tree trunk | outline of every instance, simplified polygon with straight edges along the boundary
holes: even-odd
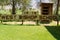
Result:
[[[57,26],[59,26],[59,18],[58,20],[59,14],[58,16],[59,8],[59,0],[57,2],[57,9],[56,13],[57,17]]]
[[[15,10],[16,12],[15,5],[15,0],[11,1],[13,2],[12,7],[12,14],[16,14]]]
[[[4,5],[2,5],[1,9],[3,10],[4,9]]]

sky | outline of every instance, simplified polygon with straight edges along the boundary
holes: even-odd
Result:
[[[32,8],[36,8],[35,9],[37,8],[37,3],[40,2],[40,0],[32,0],[31,2]],[[49,0],[41,0],[41,3],[42,2],[49,3]]]
[[[51,0],[42,0],[42,2],[46,3],[50,3]]]
[[[41,0],[32,0],[31,2],[32,8],[37,8],[37,3]]]

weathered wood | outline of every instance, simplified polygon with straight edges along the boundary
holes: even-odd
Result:
[[[46,20],[53,21],[52,20],[52,18],[51,18],[53,14],[52,15],[53,9],[53,3],[41,3],[41,15],[43,15],[39,17],[41,17],[41,21]],[[48,21],[46,21],[46,22],[47,22]]]

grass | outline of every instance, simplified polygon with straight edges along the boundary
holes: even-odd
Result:
[[[56,38],[54,38],[52,34],[43,26],[32,26],[20,25],[6,25],[0,24],[0,40],[56,40]]]
[[[6,25],[0,24],[0,40],[60,40],[59,36],[60,38],[60,33],[59,35],[60,31],[59,33],[60,30],[57,28],[60,28],[60,27],[47,26],[44,26],[40,25],[42,26],[38,26],[34,25],[36,26],[32,25],[26,25],[28,26],[24,25]],[[7,13],[11,14],[11,12],[10,12],[7,10],[8,11],[4,10],[0,10],[0,14],[6,14]],[[22,12],[19,10],[17,10],[16,13],[19,14]],[[51,23],[54,24],[55,26],[55,23]]]
[[[58,40],[60,40],[60,26],[56,27],[58,26],[45,26],[50,33]]]

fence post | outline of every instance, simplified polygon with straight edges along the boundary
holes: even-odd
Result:
[[[39,25],[39,20],[36,20],[36,25]]]
[[[21,24],[22,26],[24,21],[22,19],[22,24]]]

